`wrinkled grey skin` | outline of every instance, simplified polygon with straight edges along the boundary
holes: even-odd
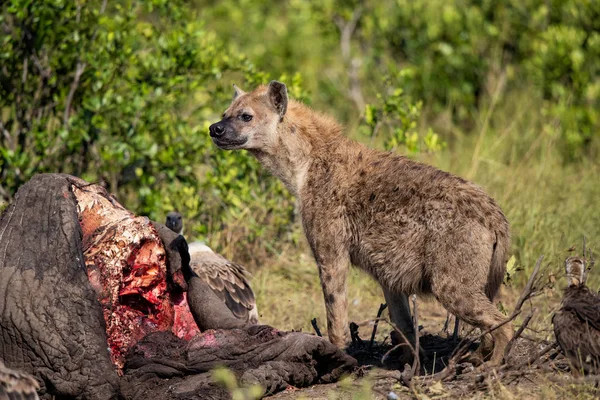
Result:
[[[3,214],[0,223],[0,357],[8,366],[34,375],[39,380],[41,396],[107,399],[116,398],[119,386],[118,377],[109,356],[102,310],[87,279],[81,245],[82,234],[78,221],[76,203],[67,175],[37,175],[19,189],[13,202]]]

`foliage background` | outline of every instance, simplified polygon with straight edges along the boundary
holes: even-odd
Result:
[[[305,246],[291,196],[246,153],[216,150],[209,139],[207,127],[219,118],[232,96],[232,82],[247,89],[276,78],[286,82],[293,96],[337,117],[344,124],[348,135],[372,146],[402,153],[476,181],[498,200],[511,222],[516,270],[530,268],[541,252],[558,268],[569,247],[586,235],[594,245],[600,236],[600,169],[598,165],[600,130],[600,2],[592,0],[509,0],[504,2],[463,0],[308,1],[92,0],[6,0],[0,8],[0,209],[10,202],[17,188],[37,172],[66,172],[105,183],[127,208],[160,221],[173,208],[185,213],[187,239],[200,239],[255,271],[259,304],[286,293],[293,308],[314,310],[321,303],[316,275]],[[267,319],[289,328],[293,321],[290,303],[269,304]],[[353,274],[350,296],[380,298],[379,289]]]

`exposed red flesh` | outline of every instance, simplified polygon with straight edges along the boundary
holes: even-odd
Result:
[[[187,301],[187,293],[184,292],[174,298],[174,323],[171,331],[177,336],[185,340],[189,340],[200,332],[189,309],[189,305]]]
[[[187,305],[185,293],[168,291],[167,282],[166,256],[163,245],[156,231],[148,219],[144,217],[136,217],[113,200],[106,198],[94,185],[83,189],[74,186],[73,190],[78,200],[79,216],[83,234],[83,242],[85,262],[89,279],[104,310],[108,342],[112,360],[120,372],[124,364],[124,357],[128,349],[150,332],[170,330],[179,337],[188,340],[199,332]]]

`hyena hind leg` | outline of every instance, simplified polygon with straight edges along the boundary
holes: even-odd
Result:
[[[434,294],[447,310],[463,321],[469,324],[479,328],[483,331],[489,330],[505,321],[506,317],[498,310],[485,294],[483,290],[478,291],[471,290],[462,292],[460,296],[456,296],[456,293],[446,291],[436,292],[434,288]],[[485,364],[495,366],[502,364],[505,349],[512,335],[512,326],[510,322],[490,332],[493,343],[493,350],[490,358]],[[479,352],[482,356],[486,348],[492,348],[489,338],[484,337]]]
[[[411,315],[409,302],[407,296],[403,294],[396,294],[390,290],[384,289],[384,295],[388,308],[391,321],[406,337],[414,345],[414,327]]]
[[[399,294],[387,289],[384,289],[384,296],[387,304],[391,322],[399,329],[414,348],[416,342],[415,339],[418,332],[415,332],[413,320],[411,314],[408,296],[404,294]],[[404,339],[397,332],[392,331],[391,336],[393,345],[405,342]],[[402,358],[407,362],[412,362],[413,356],[412,352],[407,346],[403,352]],[[421,346],[418,351],[421,359],[425,359],[425,354]]]

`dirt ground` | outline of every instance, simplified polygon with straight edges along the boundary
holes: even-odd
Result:
[[[477,338],[479,331],[472,332],[471,327],[464,325],[456,341],[452,336],[454,322],[452,318],[445,331],[446,312],[441,305],[431,301],[419,303],[420,343],[427,357],[422,363],[419,376],[411,379],[406,378],[409,374],[400,372],[401,365],[393,365],[391,370],[381,365],[381,357],[392,347],[389,341],[390,326],[380,321],[376,340],[372,347],[369,343],[373,324],[362,323],[358,333],[363,343],[356,341],[346,350],[359,361],[360,367],[350,376],[335,384],[317,385],[302,389],[291,388],[269,397],[269,399],[421,399],[461,398],[476,399],[482,398],[525,399],[600,398],[600,392],[591,384],[577,381],[570,375],[568,363],[554,346],[554,339],[549,322],[552,311],[547,298],[538,298],[523,307],[524,314],[536,308],[532,322],[518,340],[514,343],[504,366],[494,371],[478,371],[468,359],[458,362],[455,373],[443,380],[435,379],[431,376],[443,370],[457,347],[465,337]],[[505,293],[502,299],[507,303],[514,302],[514,293]],[[479,343],[478,339],[467,347],[471,350],[476,349]],[[553,348],[542,356],[535,357],[550,346]],[[521,319],[515,319],[515,330],[521,325]],[[549,303],[556,304],[559,299],[555,297]]]

